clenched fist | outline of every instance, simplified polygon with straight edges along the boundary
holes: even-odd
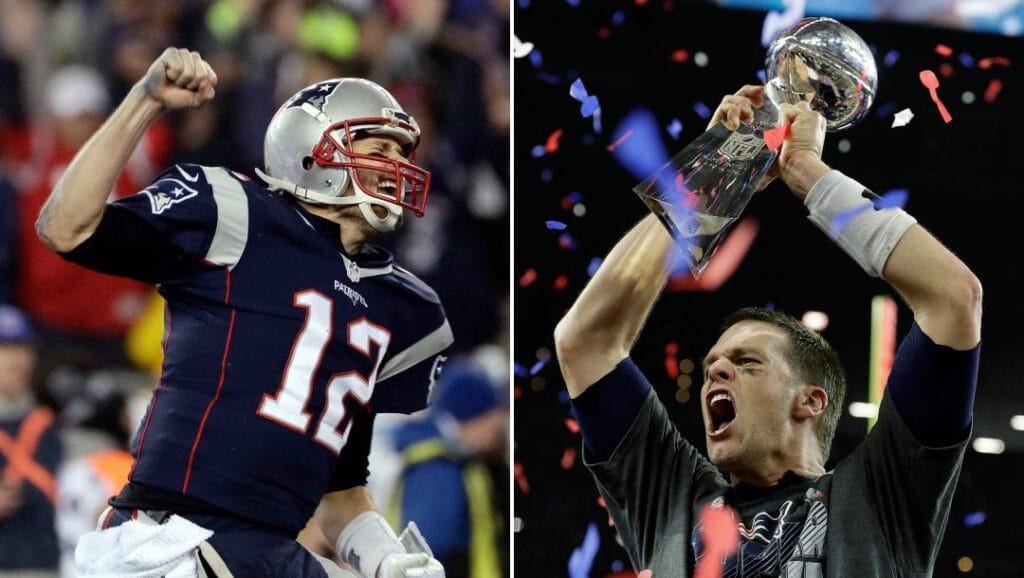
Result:
[[[218,81],[217,76],[210,65],[197,52],[179,48],[167,48],[153,63],[139,83],[144,93],[157,102],[166,110],[174,110],[200,107],[215,96],[215,88]]]

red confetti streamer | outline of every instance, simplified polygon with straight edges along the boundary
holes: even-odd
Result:
[[[606,508],[606,503],[602,495],[597,498],[597,502],[602,508]]]
[[[609,27],[605,26],[598,30],[598,35],[600,39],[604,40],[609,38],[611,31]]]
[[[677,63],[681,63],[686,62],[689,58],[689,52],[684,49],[678,49],[673,52],[671,56],[672,61]]]
[[[615,141],[607,146],[606,149],[609,153],[613,151],[624,142],[633,135],[634,129],[630,128],[620,137]]]
[[[567,286],[568,282],[568,277],[564,274],[558,276],[555,280],[553,284],[553,289],[556,291],[561,291]]]
[[[532,268],[528,268],[518,280],[518,283],[521,288],[525,288],[535,282],[537,278],[537,274],[536,270]]]
[[[764,131],[764,140],[767,146],[773,151],[777,151],[784,141],[791,133],[791,125],[787,123],[787,124]]]
[[[642,7],[648,3],[648,0],[635,0],[635,4]]]
[[[992,79],[989,83],[985,91],[984,98],[986,102],[993,103],[998,96],[1002,88],[1002,82],[998,79]]]
[[[998,56],[996,57],[987,57],[982,59],[978,61],[979,68],[984,69],[988,69],[994,65],[1010,66],[1011,61],[1004,57]]]
[[[665,350],[666,356],[664,362],[666,372],[671,379],[675,380],[679,375],[678,361],[676,355],[678,351],[678,344],[675,342],[671,342],[666,345]]]
[[[559,140],[563,133],[563,129],[559,128],[552,133],[546,140],[545,149],[544,149],[546,153],[553,153],[559,151]]]
[[[702,540],[705,545],[705,550],[702,556],[702,563],[698,564],[694,574],[694,578],[720,578],[722,570],[722,559],[736,552],[739,544],[739,535],[734,516],[733,510],[727,506],[714,507],[705,505],[700,512]]]
[[[939,86],[939,82],[933,71],[926,69],[919,72],[919,77],[923,85],[929,90],[932,100],[936,105],[945,123],[951,122],[952,118],[945,106],[939,98],[937,91]]]
[[[954,72],[953,68],[950,64],[946,63],[942,63],[939,68],[939,74],[947,79],[952,77]]]
[[[576,420],[570,418],[566,418],[564,423],[567,428],[574,434],[579,433],[579,426]]]
[[[514,399],[516,399],[517,400],[521,398],[522,394],[522,390],[519,386],[515,386],[514,389]]]
[[[561,467],[567,470],[571,469],[574,464],[576,456],[576,450],[571,447],[566,448],[561,459]]]
[[[515,462],[514,467],[514,478],[521,492],[527,495],[530,491],[530,486],[525,474],[523,466],[520,462]]]
[[[648,569],[646,569],[641,571],[637,574],[637,578],[652,578],[653,576],[652,570]]]
[[[941,44],[937,44],[934,49],[936,53],[944,57],[948,57],[952,55],[953,49],[947,45]]]
[[[673,277],[669,280],[667,289],[671,292],[688,291],[700,291],[711,292],[715,291],[731,277],[745,257],[753,243],[759,229],[759,224],[756,218],[748,216],[739,223],[728,236],[716,252],[700,277],[695,279],[689,272]]]

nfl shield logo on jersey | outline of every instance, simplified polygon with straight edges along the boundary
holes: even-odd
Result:
[[[360,278],[360,270],[358,265],[356,262],[346,259],[346,270],[348,278],[354,283],[359,282]]]

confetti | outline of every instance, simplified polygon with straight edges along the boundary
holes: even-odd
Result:
[[[693,109],[696,114],[702,119],[707,120],[711,115],[712,111],[707,105],[700,101],[698,101],[693,104]]]
[[[515,362],[513,367],[515,376],[520,378],[524,378],[528,376],[528,372],[526,368],[521,363]]]
[[[556,130],[548,137],[544,146],[544,152],[549,153],[553,153],[559,151],[559,140],[563,133],[563,131],[561,128]]]
[[[535,68],[540,68],[543,64],[543,60],[540,50],[535,49],[530,51],[528,55],[531,63]]]
[[[989,69],[991,66],[996,65],[1009,66],[1011,61],[1004,57],[999,56],[995,57],[989,57],[983,58],[977,62],[980,69]]]
[[[684,49],[677,49],[671,54],[671,58],[673,62],[680,63],[686,62],[689,58],[689,52]]]
[[[513,43],[512,52],[514,58],[522,58],[530,54],[534,48],[534,44],[530,42],[522,42],[517,36],[513,34],[512,39]]]
[[[704,505],[700,514],[700,530],[705,547],[694,573],[694,578],[720,578],[722,571],[722,560],[737,551],[739,543],[739,535],[736,524],[733,510],[727,506],[717,507]],[[707,564],[701,563],[708,560]]]
[[[566,418],[564,422],[565,425],[569,431],[575,434],[579,433],[580,429],[578,423],[575,419],[570,418]]]
[[[561,459],[561,467],[567,470],[571,469],[574,464],[576,456],[576,450],[571,447],[566,448]]]
[[[531,150],[531,155],[535,158],[539,158],[545,155],[545,147],[542,145],[535,145]]]
[[[611,149],[617,161],[635,178],[644,179],[659,169],[667,160],[668,156],[659,134],[659,128],[653,113],[645,109],[637,109],[626,116],[617,129],[622,134]],[[626,138],[636,135],[627,142]]]
[[[892,114],[896,107],[896,103],[892,101],[888,101],[883,104],[877,107],[875,111],[876,117],[880,119],[887,117]]]
[[[934,47],[934,51],[941,56],[946,57],[951,56],[953,52],[952,48],[946,45],[940,43]]]
[[[535,375],[541,371],[547,363],[549,359],[541,359],[536,362],[529,370],[529,375],[531,376]]]
[[[906,126],[912,119],[914,115],[910,108],[906,108],[901,111],[895,113],[893,121],[891,128],[894,128]]]
[[[559,236],[558,242],[559,246],[564,250],[575,251],[577,248],[577,244],[575,240],[572,236],[567,233],[565,233]]]
[[[951,122],[952,118],[945,106],[939,98],[937,91],[939,86],[939,82],[933,71],[926,69],[919,72],[919,77],[923,85],[928,89],[932,99],[939,111],[945,123]]]
[[[834,218],[831,227],[831,233],[833,237],[837,237],[854,218],[872,208],[879,210],[889,208],[902,208],[906,203],[910,193],[905,189],[894,189],[876,197],[873,193],[864,195],[871,200],[870,204],[862,205],[848,211],[841,213]]]
[[[777,151],[784,141],[791,133],[791,126],[788,122],[787,124],[764,131],[763,137],[766,144],[770,150]]]
[[[565,275],[559,275],[555,280],[552,285],[552,286],[555,291],[560,291],[564,289],[568,284],[568,277]]]
[[[625,19],[625,12],[621,10],[617,10],[612,16],[611,23],[615,26],[619,26],[624,23]]]
[[[939,74],[944,78],[948,79],[952,77],[954,72],[953,68],[950,64],[946,63],[942,63],[939,67]]]
[[[667,288],[669,292],[692,291],[714,292],[724,284],[735,272],[749,251],[759,231],[759,223],[755,217],[747,216],[736,225],[719,247],[704,270],[699,278],[694,278],[688,268],[680,275],[673,276],[670,280]]]
[[[637,578],[652,578],[653,574],[651,569],[646,569],[641,571],[637,574]]]
[[[568,226],[564,223],[559,221],[553,220],[548,220],[545,224],[547,229],[552,230],[565,230]]]
[[[666,128],[667,132],[671,135],[674,140],[678,140],[680,136],[684,129],[683,123],[677,118],[673,118],[670,124]]]
[[[600,105],[597,96],[589,95],[583,83],[582,79],[578,78],[570,85],[570,96],[581,103],[580,112],[584,118],[588,118],[595,114],[599,109]]]
[[[518,280],[518,284],[521,288],[525,288],[535,282],[537,278],[537,274],[536,270],[532,268],[528,268]]]
[[[986,102],[991,103],[995,102],[1002,88],[1002,82],[998,79],[992,79],[989,83],[985,91],[984,98]]]
[[[513,528],[514,533],[518,533],[523,529],[524,523],[522,519],[518,517],[514,517]]]
[[[783,4],[785,8],[783,12],[772,11],[767,14],[762,26],[761,43],[763,47],[768,47],[778,34],[791,26],[804,17],[806,0],[783,0]]]
[[[600,546],[600,536],[595,522],[589,522],[583,541],[580,546],[573,550],[568,563],[568,573],[570,578],[588,578],[596,555]]]
[[[978,511],[967,514],[964,519],[964,523],[967,528],[972,528],[980,525],[984,523],[986,519],[986,514],[982,511]]]
[[[883,62],[887,67],[892,67],[899,61],[900,55],[898,51],[894,49],[887,51],[884,57]]]
[[[619,137],[613,142],[606,146],[606,150],[609,152],[613,152],[620,145],[629,139],[633,135],[634,131],[633,129],[627,129],[624,134]]]
[[[527,494],[530,492],[530,486],[524,471],[523,463],[519,462],[515,462],[514,467],[514,478],[518,487],[522,493]]]
[[[679,369],[677,356],[678,348],[678,342],[671,342],[666,345],[665,350],[666,356],[664,360],[664,366],[667,374],[670,379],[675,380],[679,375]]]
[[[595,275],[603,261],[601,257],[593,257],[590,262],[587,269],[587,273],[589,277],[593,277]]]
[[[961,52],[958,57],[961,64],[963,66],[966,68],[971,68],[975,65],[975,61],[973,57],[969,53],[965,52]]]
[[[565,0],[567,4],[573,7],[577,7],[581,4],[580,3],[581,0]]]

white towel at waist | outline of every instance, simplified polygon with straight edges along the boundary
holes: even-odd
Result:
[[[79,541],[75,551],[75,562],[80,576],[112,578],[195,578],[199,571],[196,554],[197,546],[212,536],[213,532],[177,515],[173,515],[161,525],[139,510],[138,518],[108,529],[94,531],[84,535]]]

